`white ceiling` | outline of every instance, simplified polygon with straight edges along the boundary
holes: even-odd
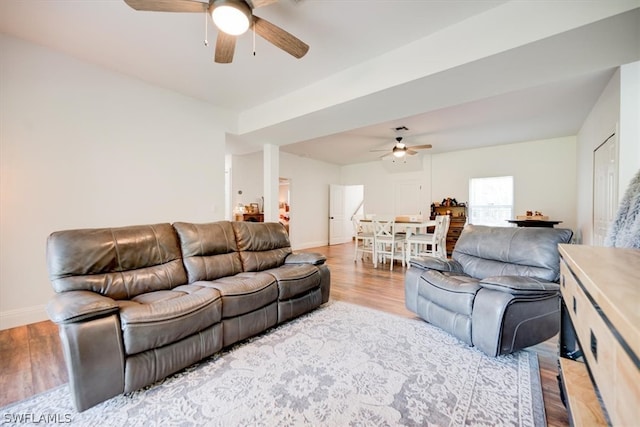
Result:
[[[311,46],[309,53],[299,61],[257,37],[255,57],[252,53],[252,34],[240,36],[233,64],[216,64],[212,60],[216,34],[209,17],[208,34],[209,45],[205,47],[205,15],[134,11],[121,0],[1,0],[0,5],[0,32],[48,47],[239,114],[238,123],[229,127],[228,153],[257,151],[264,142],[282,145],[280,150],[338,164],[374,161],[382,154],[368,150],[392,146],[395,126],[409,127],[404,136],[409,145],[432,143],[434,153],[487,145],[574,135],[618,65],[640,59],[640,0],[487,1],[483,0],[287,0],[255,10],[255,14],[291,32]],[[538,18],[549,30],[535,23]],[[423,49],[430,43],[436,48]]]

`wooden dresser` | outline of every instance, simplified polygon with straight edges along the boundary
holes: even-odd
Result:
[[[572,426],[585,426],[602,425],[627,426],[640,425],[640,250],[561,244],[559,248],[561,257],[561,268],[562,320],[559,349],[560,381]],[[595,390],[601,395],[601,405]]]

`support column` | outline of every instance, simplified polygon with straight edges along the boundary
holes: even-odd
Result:
[[[265,222],[278,222],[279,218],[279,208],[278,204],[279,196],[279,146],[268,144],[263,145],[263,168],[264,174],[263,178],[264,184],[264,218]]]

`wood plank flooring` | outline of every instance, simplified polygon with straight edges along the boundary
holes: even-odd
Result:
[[[0,407],[26,398],[63,384],[68,380],[57,329],[53,323],[47,321],[0,331]],[[353,262],[353,244],[326,246],[306,250],[310,252],[320,252],[326,255],[331,272],[331,299],[357,304],[411,318],[417,317],[404,307],[404,270],[401,265],[396,264],[393,271],[389,271],[388,264],[383,268],[374,269],[372,263],[368,260]],[[556,378],[557,372],[557,337],[531,348],[538,354],[547,422],[549,426],[569,426],[567,412],[561,401]]]

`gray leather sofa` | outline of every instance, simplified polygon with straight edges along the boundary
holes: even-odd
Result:
[[[330,288],[330,274],[323,255],[314,253],[292,253],[287,232],[280,223],[220,222],[205,224],[184,223],[144,225],[127,227],[59,231],[50,235],[47,242],[47,260],[50,279],[56,294],[46,308],[50,317],[58,325],[69,377],[70,390],[77,410],[82,411],[113,396],[142,388],[217,352],[223,348],[311,310],[328,301]]]
[[[560,324],[559,295],[559,255],[557,245],[571,241],[572,231],[567,229],[494,227],[467,225],[463,231],[454,248],[451,259],[423,258],[412,259],[405,278],[405,306],[426,321],[450,333],[469,345],[474,346],[488,355],[493,356],[510,353],[546,340],[558,333]]]

